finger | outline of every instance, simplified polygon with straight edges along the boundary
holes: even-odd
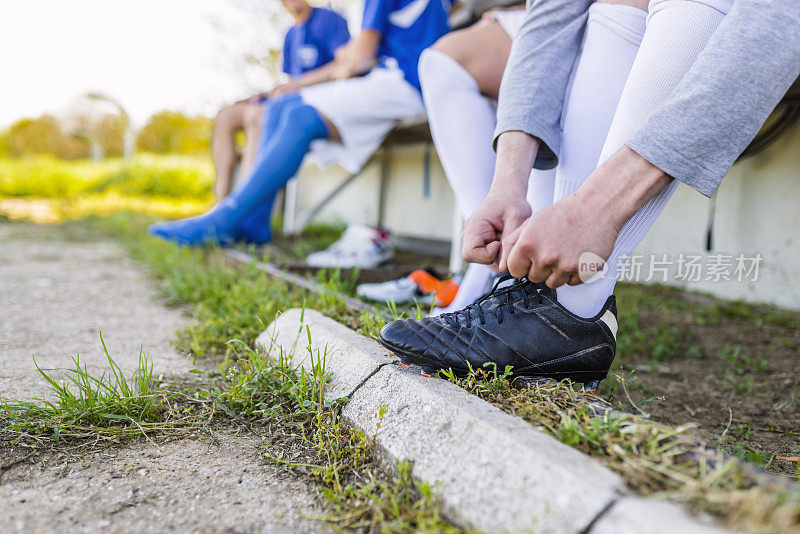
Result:
[[[573,286],[579,285],[583,283],[578,274],[573,274],[567,283],[568,285]]]
[[[495,258],[494,261],[488,264],[488,267],[496,273],[501,274],[505,272],[499,268],[499,263],[498,259],[501,245],[499,241],[495,241],[487,245],[487,252],[492,254]]]
[[[522,227],[523,223],[527,221],[530,218],[519,215],[510,215],[503,220],[502,234],[502,238],[505,238],[515,233]]]
[[[501,240],[500,260],[498,266],[501,272],[505,272],[508,268],[508,257],[518,241],[524,226],[519,226],[516,230],[506,237]]]
[[[474,263],[491,264],[495,262],[500,249],[500,244],[496,229],[487,221],[470,219],[464,229],[462,239],[462,256],[465,261]]]
[[[488,242],[473,242],[469,244],[465,241],[462,252],[462,258],[469,263],[478,263],[488,265],[496,263],[500,247],[500,242],[495,240]]]
[[[564,285],[571,279],[571,274],[558,269],[554,269],[548,276],[545,281],[546,285],[552,289],[555,289]]]
[[[526,275],[531,282],[538,283],[545,282],[551,274],[553,270],[550,264],[544,264],[533,257],[531,263],[531,264]]]
[[[506,266],[509,273],[515,278],[522,278],[527,276],[532,264],[530,259],[520,246],[518,245],[513,248],[508,257]]]

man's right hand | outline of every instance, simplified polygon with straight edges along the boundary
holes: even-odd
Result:
[[[503,241],[521,226],[523,222],[531,216],[531,209],[524,195],[501,191],[492,191],[466,222],[463,234],[462,256],[466,262],[486,264],[499,273],[499,264],[503,249]]]

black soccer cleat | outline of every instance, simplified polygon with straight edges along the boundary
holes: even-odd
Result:
[[[452,369],[456,375],[463,376],[471,369],[494,368],[501,372],[511,365],[513,377],[538,377],[559,380],[567,378],[585,385],[586,390],[594,390],[607,375],[615,354],[617,323],[615,297],[611,295],[598,315],[590,319],[584,319],[572,313],[557,302],[555,291],[544,285],[522,280],[502,289],[496,287],[505,279],[501,278],[491,293],[459,311],[419,320],[409,319],[394,321],[386,325],[380,333],[380,343],[398,356],[403,364],[421,366],[423,375],[433,375],[437,370]]]

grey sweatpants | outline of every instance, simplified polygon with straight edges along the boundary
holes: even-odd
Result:
[[[625,144],[673,177],[709,196],[716,190],[723,177],[752,139],[793,81],[800,75],[800,2],[796,0],[737,0],[681,81],[626,140]],[[514,42],[501,86],[496,136],[507,131],[519,130],[539,138],[542,142],[534,167],[546,170],[557,165],[561,144],[561,118],[568,81],[579,50],[590,0],[529,0],[525,20]],[[730,6],[730,0],[654,0],[650,3],[680,2]]]

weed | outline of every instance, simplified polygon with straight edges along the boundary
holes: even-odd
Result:
[[[359,320],[360,324],[359,333],[377,339],[381,330],[387,323],[386,318],[376,310],[374,311],[363,310],[360,315]]]
[[[151,365],[146,355],[140,351],[138,366],[128,379],[111,357],[101,337],[101,344],[109,366],[109,372],[94,377],[78,356],[72,358],[73,367],[65,370],[65,379],[57,380],[52,373],[53,369],[36,368],[47,384],[50,396],[32,401],[0,400],[0,442],[32,449],[64,440],[91,440],[95,442],[115,442],[120,439],[159,435],[183,435],[205,428],[210,408],[208,400],[153,377]]]
[[[768,455],[747,445],[739,443],[731,443],[723,446],[723,450],[727,453],[748,462],[759,466],[760,467],[764,467],[769,459]],[[749,431],[747,437],[749,437]]]
[[[235,343],[238,357],[226,373],[226,380],[219,394],[228,407],[238,413],[271,425],[280,424],[283,430],[264,443],[262,457],[270,463],[312,476],[320,485],[332,508],[325,518],[338,527],[354,530],[379,528],[391,532],[459,532],[441,518],[438,505],[428,485],[416,483],[411,476],[410,466],[402,463],[390,471],[377,461],[373,438],[342,424],[339,414],[340,407],[347,402],[346,398],[326,398],[325,388],[330,378],[326,371],[327,351],[312,349],[310,331],[306,328],[305,332],[300,331],[293,347],[289,350],[274,343],[267,355],[259,354],[243,344]],[[293,365],[292,351],[300,350],[301,337],[307,342],[304,348],[306,366]],[[385,408],[378,413],[381,419],[385,413]]]
[[[724,457],[720,452],[700,446],[692,435],[692,425],[675,428],[630,415],[613,412],[598,406],[599,399],[593,395],[574,390],[569,382],[541,382],[517,389],[512,385],[509,368],[502,374],[481,369],[457,379],[450,373],[443,374],[462,387],[504,410],[537,426],[565,443],[601,460],[612,469],[620,473],[630,486],[642,494],[669,498],[718,515],[731,525],[762,530],[786,531],[800,526],[800,488],[793,492],[779,485],[757,485],[757,475],[734,459]],[[756,451],[743,448],[734,450],[743,459],[764,465],[763,457]]]
[[[730,371],[736,375],[743,375],[747,373],[758,372],[762,372],[766,370],[768,366],[768,361],[764,358],[756,358],[748,356],[743,353],[741,345],[728,345],[719,350],[719,356],[730,365]]]

